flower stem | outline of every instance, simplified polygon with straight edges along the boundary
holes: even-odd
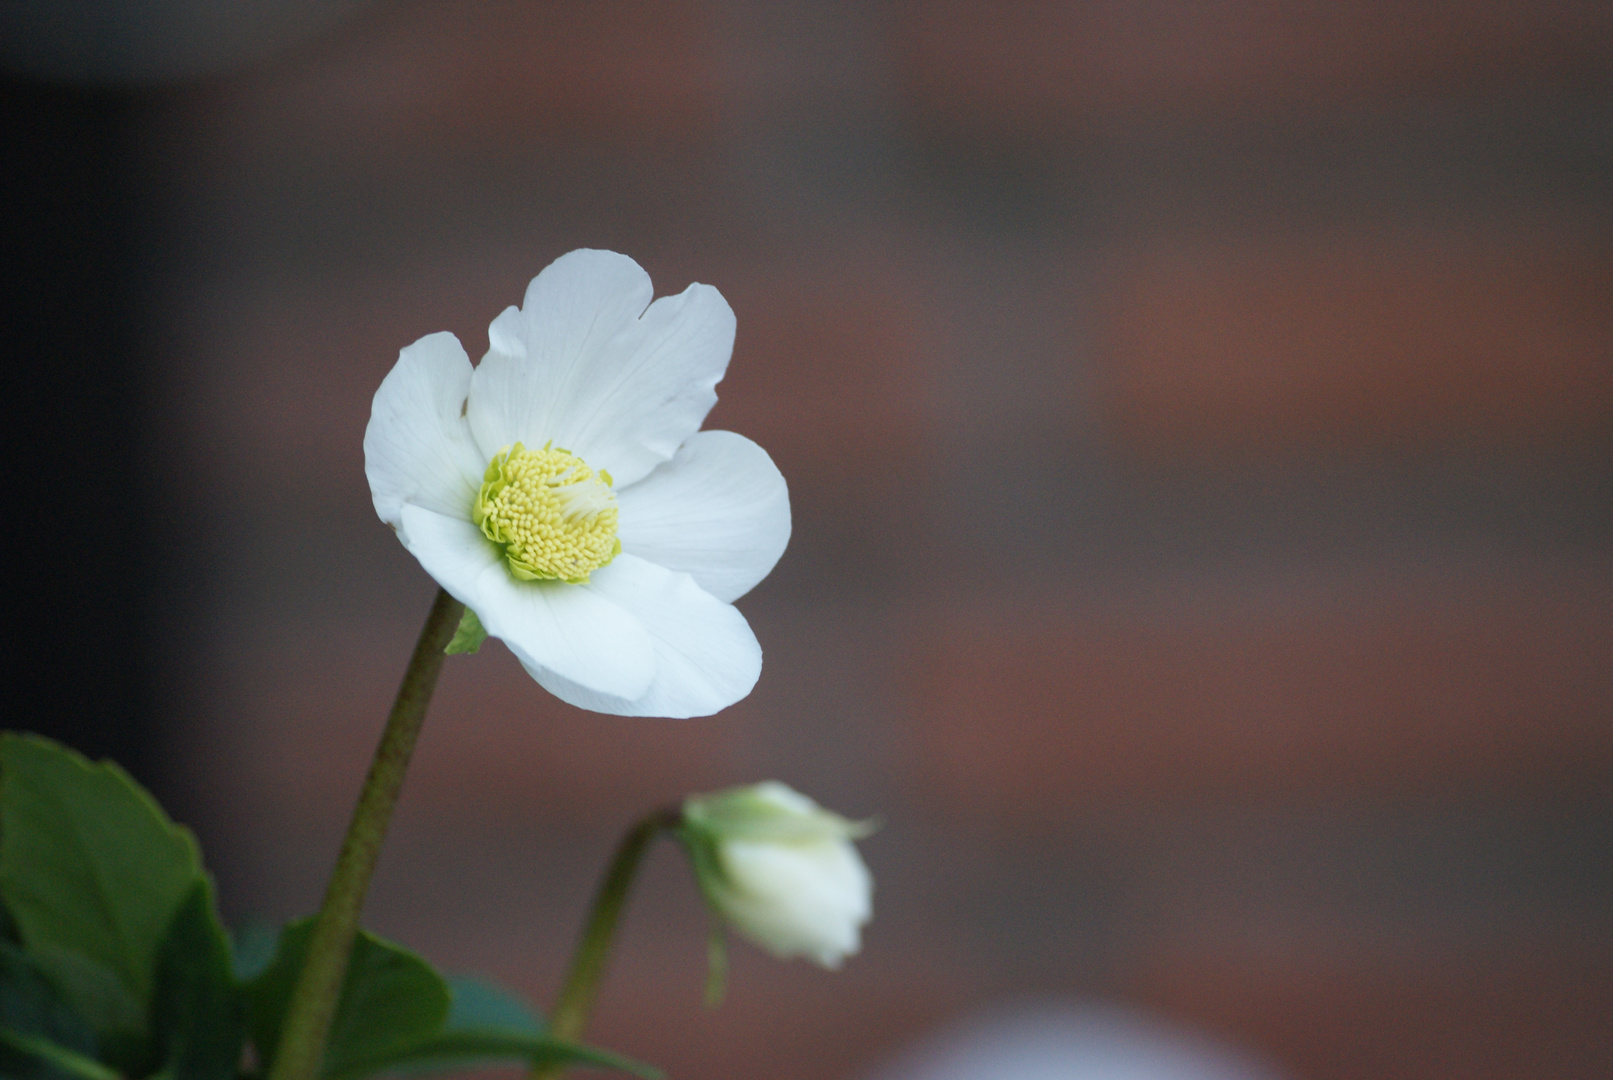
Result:
[[[318,1080],[330,1026],[337,1009],[362,906],[384,836],[445,657],[444,649],[453,637],[465,607],[445,591],[439,590],[410,660],[349,825],[282,1027],[269,1080]]]
[[[682,820],[681,807],[669,807],[657,811],[640,820],[623,836],[596,893],[589,918],[573,956],[550,1020],[550,1033],[557,1038],[572,1042],[581,1037],[604,973],[617,928],[639,866],[651,843],[663,832],[676,828]],[[528,1075],[528,1080],[550,1080],[561,1075],[565,1064],[556,1063],[535,1066]]]

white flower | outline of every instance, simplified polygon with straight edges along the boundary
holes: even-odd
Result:
[[[803,955],[830,969],[860,948],[860,929],[871,917],[872,878],[851,840],[865,836],[871,827],[836,815],[783,784],[771,781],[686,800],[683,834],[704,893],[717,912],[744,936],[780,958]]]
[[[789,540],[790,516],[785,481],[762,448],[735,433],[699,430],[729,360],[735,331],[734,314],[715,288],[698,284],[653,302],[650,277],[630,258],[607,251],[577,250],[557,259],[529,284],[523,308],[509,307],[489,327],[490,350],[476,368],[452,333],[434,333],[405,348],[376,394],[364,442],[366,469],[376,511],[433,578],[478,617],[488,635],[502,639],[541,686],[574,705],[604,713],[682,717],[714,714],[749,693],[760,673],[761,649],[745,620],[731,604],[769,573]]]

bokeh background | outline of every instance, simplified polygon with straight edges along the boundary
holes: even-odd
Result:
[[[1141,1008],[1249,1049],[1295,1079],[1608,1077],[1613,1058],[1613,6],[1587,2],[802,0],[271,2],[227,6],[134,1],[7,8],[0,93],[4,309],[5,719],[122,759],[200,833],[234,921],[311,911],[433,585],[372,512],[359,448],[372,394],[404,343],[450,329],[479,357],[489,322],[551,258],[580,245],[629,252],[668,294],[697,279],[720,287],[739,315],[734,361],[708,425],[740,430],[770,450],[791,484],[795,535],[777,571],[740,604],[767,650],[755,694],[717,718],[679,722],[588,716],[549,699],[498,644],[448,665],[373,893],[367,921],[450,969],[482,969],[548,1000],[613,837],[641,810],[692,791],[775,776],[884,829],[864,846],[878,889],[864,953],[834,975],[736,947],[728,1004],[703,1010],[704,916],[672,850],[650,862],[591,1035],[687,1080],[855,1078],[937,1025],[1027,995],[1074,996]]]

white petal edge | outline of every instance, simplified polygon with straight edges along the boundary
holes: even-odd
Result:
[[[399,538],[433,578],[474,612],[489,635],[501,639],[529,672],[548,671],[591,694],[637,698],[648,692],[657,670],[657,656],[645,627],[632,613],[583,587],[562,582],[524,582],[513,578],[501,553],[474,524],[412,506],[403,507]]]
[[[620,486],[634,483],[670,457],[699,426],[716,401],[715,386],[726,371],[734,340],[735,320],[731,308],[714,287],[694,283],[680,294],[649,302],[652,291],[648,276],[631,259],[614,253],[584,250],[562,256],[529,285],[523,310],[503,313],[490,328],[491,349],[474,373],[468,417],[485,457],[516,441],[539,445],[551,441],[610,471]]]
[[[467,518],[488,458],[482,456],[463,413],[473,375],[469,358],[457,339],[450,333],[433,333],[402,349],[397,362],[376,391],[364,439],[365,469],[376,511],[382,520],[397,526],[403,505],[414,504],[440,514]]]
[[[671,571],[625,553],[595,573],[585,590],[629,610],[644,625],[653,645],[656,663],[654,679],[646,692],[634,699],[601,694],[540,669],[528,668],[535,680],[564,701],[593,711],[623,715],[681,718],[711,715],[747,696],[760,676],[762,649],[739,611],[702,590],[688,574]]]
[[[736,326],[735,314],[716,288],[696,283],[679,294],[655,300],[637,323],[610,342],[560,407],[557,443],[572,448],[587,461],[599,460],[623,486],[636,482],[666,460],[697,431],[717,400],[715,387],[725,374],[732,353]]]
[[[624,551],[672,570],[689,573],[700,587],[721,601],[731,602],[746,594],[772,570],[785,549],[792,529],[787,483],[765,450],[745,437],[728,431],[699,431],[683,444],[672,458],[642,480],[618,492],[619,535]]]
[[[587,369],[609,341],[638,320],[654,297],[649,275],[630,258],[613,252],[580,248],[556,259],[529,282],[522,308],[508,307],[489,327],[490,349],[476,370],[470,396],[469,421],[486,459],[516,441],[540,444],[554,438],[558,404],[568,399],[568,384],[587,375]]]

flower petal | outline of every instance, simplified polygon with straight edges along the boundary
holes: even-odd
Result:
[[[860,929],[871,917],[872,877],[853,844],[843,840],[788,844],[731,839],[719,845],[719,859],[727,884],[716,892],[721,909],[746,937],[783,960],[801,954],[831,970],[860,948]]]
[[[717,400],[715,388],[727,369],[735,336],[735,316],[726,301],[714,287],[693,283],[683,293],[654,301],[635,326],[612,341],[589,371],[591,377],[574,385],[570,401],[564,407],[556,442],[571,447],[586,460],[598,460],[624,485],[633,483],[673,456],[677,448],[696,431]]]
[[[587,377],[587,370],[609,341],[636,322],[654,297],[650,278],[634,261],[617,253],[583,249],[559,257],[528,284],[523,309],[509,308],[490,324],[490,350],[477,368],[472,384],[469,418],[485,459],[518,440],[538,444],[555,438],[556,423],[572,382]]]
[[[680,294],[650,303],[653,292],[649,278],[633,260],[609,251],[577,250],[559,258],[531,282],[521,311],[503,313],[490,328],[490,350],[473,376],[468,417],[486,459],[516,441],[539,445],[551,441],[610,471],[619,485],[632,484],[666,459],[696,430],[716,400],[715,390],[731,355],[735,325],[733,313],[716,288],[695,284]]]
[[[580,586],[559,582],[527,582],[512,578],[502,554],[472,523],[405,505],[398,536],[440,585],[473,610],[489,635],[501,639],[530,672],[548,671],[592,693],[630,698],[642,696],[649,689],[658,664],[649,634],[634,614]]]
[[[481,599],[477,584],[484,573],[502,562],[502,555],[471,522],[455,516],[448,516],[411,504],[404,504],[396,530],[400,541],[442,588],[480,614]]]
[[[635,698],[597,693],[541,670],[527,669],[548,691],[579,707],[606,713],[680,718],[710,715],[747,696],[761,673],[761,648],[741,613],[699,588],[692,578],[625,553],[600,570],[582,590],[612,602],[633,614],[647,631],[654,649],[655,674],[647,690]]]
[[[727,431],[701,431],[693,435],[672,458],[638,483],[619,491],[619,536],[624,550],[668,569],[689,573],[700,587],[718,599],[729,603],[747,593],[771,571],[786,547],[792,527],[786,482],[766,452],[746,437]]]
[[[399,359],[376,393],[364,439],[365,469],[376,510],[381,519],[396,527],[402,507],[409,503],[440,513],[467,519],[486,461],[474,441],[464,412],[472,377],[471,362],[456,337],[448,332],[428,335],[400,351]]]

